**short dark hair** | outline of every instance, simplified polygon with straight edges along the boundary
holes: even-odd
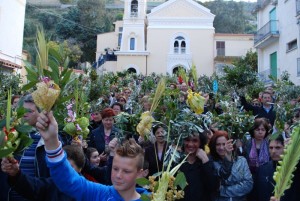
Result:
[[[67,155],[67,157],[69,160],[73,160],[76,165],[79,169],[82,169],[84,167],[85,163],[85,156],[83,151],[81,147],[82,146],[74,145],[67,145],[63,147],[63,148]]]
[[[271,128],[269,124],[269,120],[265,118],[256,118],[254,122],[254,125],[250,128],[249,132],[251,137],[254,138],[254,130],[258,128],[261,125],[263,125],[266,131],[266,133],[264,137],[265,138],[269,135]]]
[[[113,108],[115,105],[119,106],[121,111],[123,111],[123,105],[118,102],[116,102],[112,104],[111,108]]]
[[[284,139],[282,135],[280,133],[275,139],[271,137],[269,141],[269,143],[272,141],[276,141],[280,143],[280,144],[284,146]]]
[[[228,139],[228,133],[225,131],[220,130],[216,130],[214,133],[214,134],[209,143],[209,145],[210,153],[214,160],[215,159],[220,159],[220,157],[216,150],[216,145],[217,139],[221,137],[225,137],[228,141],[229,137]]]
[[[130,140],[125,140],[116,150],[116,154],[122,157],[135,158],[139,159],[138,160],[137,165],[138,170],[142,169],[144,164],[144,150],[140,147],[142,146],[138,145],[134,139],[128,139]]]
[[[155,136],[155,132],[160,128],[163,128],[163,125],[162,124],[158,124],[154,126],[153,125],[152,130],[152,131]]]
[[[195,134],[190,135],[182,140],[185,140],[192,136],[195,137],[193,136],[198,136],[199,138],[200,144],[199,148],[200,148],[204,150],[205,146],[207,143],[207,137],[203,132],[199,133],[201,132],[194,132]],[[184,143],[182,149],[184,150]]]

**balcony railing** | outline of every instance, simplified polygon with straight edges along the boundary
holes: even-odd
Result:
[[[270,20],[270,21],[257,31],[254,36],[254,43],[255,45],[265,39],[271,36],[279,36],[278,24],[278,20]]]
[[[298,17],[300,14],[300,0],[296,0],[296,13]]]

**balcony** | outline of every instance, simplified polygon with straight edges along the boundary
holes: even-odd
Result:
[[[270,20],[270,21],[257,31],[254,36],[254,47],[257,48],[263,48],[271,44],[276,41],[278,41],[279,35],[278,24],[278,20]]]
[[[258,73],[259,79],[266,84],[268,84],[272,83],[272,80],[269,78],[270,74],[270,69],[267,69]]]
[[[299,18],[300,16],[300,0],[296,0],[296,14]]]

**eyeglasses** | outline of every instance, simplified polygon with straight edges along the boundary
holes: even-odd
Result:
[[[126,94],[130,94],[132,92],[128,91],[123,92]]]

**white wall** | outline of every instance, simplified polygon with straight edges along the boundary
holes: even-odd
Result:
[[[0,30],[1,28],[0,35],[0,58],[3,59],[8,60],[17,64],[21,65],[22,54],[23,36],[24,27],[25,11],[26,0],[0,0]]]
[[[278,63],[281,68],[281,74],[284,70],[289,72],[291,76],[290,77],[292,81],[296,84],[300,84],[300,77],[297,77],[297,60],[300,56],[299,45],[299,29],[297,24],[296,13],[296,4],[294,0],[291,0],[287,1],[278,1],[278,7],[282,8],[278,10],[278,16],[280,16],[280,20],[279,24],[280,32],[279,44],[280,50],[278,56]],[[295,39],[297,39],[298,44],[298,48],[294,50],[287,52],[287,44]]]
[[[272,44],[265,49],[260,49],[257,51],[258,55],[258,62],[259,68],[258,70],[259,72],[270,69],[270,54],[271,54],[277,51],[277,58],[279,57],[278,46],[278,42]],[[277,65],[278,68],[280,68],[279,62]]]

